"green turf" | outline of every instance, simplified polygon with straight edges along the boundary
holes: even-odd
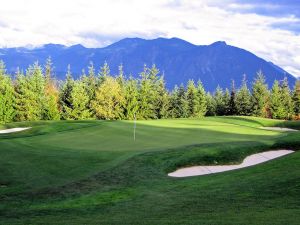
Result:
[[[212,175],[186,178],[172,178],[165,175],[176,168],[191,165],[240,163],[247,155],[270,149],[288,148],[296,150],[300,149],[300,132],[285,132],[262,130],[261,126],[279,126],[300,129],[300,122],[272,120],[250,117],[210,117],[201,119],[151,120],[137,122],[136,141],[133,141],[133,121],[71,121],[19,123],[6,124],[3,128],[32,126],[32,129],[12,134],[0,134],[0,224],[264,224],[300,224],[300,152],[295,153],[254,167]]]

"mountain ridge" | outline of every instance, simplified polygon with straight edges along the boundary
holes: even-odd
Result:
[[[59,44],[46,44],[37,48],[26,48],[22,47],[14,48],[4,48],[0,49],[0,59],[4,61],[10,73],[14,73],[18,67],[24,70],[31,64],[37,61],[43,64],[49,56],[52,58],[55,74],[58,79],[64,79],[68,64],[70,64],[73,75],[76,79],[81,75],[82,69],[86,69],[90,61],[94,62],[95,68],[99,69],[105,61],[109,64],[112,74],[117,74],[119,64],[123,65],[125,74],[137,77],[143,69],[144,63],[148,66],[155,64],[165,77],[168,89],[186,82],[190,79],[196,80],[201,80],[208,91],[214,90],[218,85],[224,88],[229,88],[232,79],[239,86],[245,73],[250,84],[256,77],[256,74],[260,69],[264,74],[270,87],[275,79],[281,80],[286,76],[291,86],[295,83],[296,78],[292,75],[273,63],[269,62],[244,49],[229,45],[223,41],[218,41],[208,45],[195,45],[179,38],[158,38],[150,40],[139,38],[124,38],[105,47],[99,48],[87,48],[79,44],[70,46],[66,46]]]

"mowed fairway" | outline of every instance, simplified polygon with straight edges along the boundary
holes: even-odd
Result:
[[[245,117],[210,117],[201,119],[150,120],[137,122],[136,141],[133,140],[133,121],[72,121],[17,123],[7,124],[6,128],[17,127],[33,127],[23,132],[0,135],[0,224],[219,224],[290,224],[299,224],[300,218],[300,151],[295,153],[254,167],[212,175],[184,178],[168,178],[167,173],[181,167],[192,165],[210,165],[240,163],[245,157],[251,154],[272,149],[300,149],[300,132],[286,132],[263,130],[262,126],[280,126],[300,129],[300,123]]]

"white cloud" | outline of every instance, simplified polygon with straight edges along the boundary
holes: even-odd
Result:
[[[290,31],[272,28],[271,24],[294,22],[300,22],[297,17],[275,17],[258,15],[253,13],[241,14],[236,11],[227,11],[226,8],[220,6],[216,0],[137,0],[60,0],[14,0],[2,1],[0,11],[0,46],[5,47],[32,45],[36,46],[48,43],[58,43],[68,45],[80,43],[88,47],[100,47],[122,38],[129,37],[155,38],[159,36],[164,37],[178,37],[196,44],[209,44],[215,41],[224,40],[228,43],[251,51],[264,59],[271,61],[295,75],[300,76],[299,54],[300,50],[300,35]],[[243,6],[231,3],[230,7],[237,9]],[[243,8],[251,8],[251,4],[247,4]]]

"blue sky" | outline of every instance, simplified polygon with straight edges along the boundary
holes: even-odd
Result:
[[[0,47],[30,46],[40,46],[47,43],[57,43],[66,45],[81,44],[87,47],[101,47],[126,37],[138,37],[150,39],[160,37],[170,38],[175,37],[181,38],[196,44],[209,44],[216,41],[222,40],[232,45],[247,49],[257,55],[282,67],[296,76],[300,76],[300,0],[251,0],[137,0],[19,0],[10,0],[1,2],[0,15]]]
[[[289,17],[300,18],[300,0],[263,0],[265,1],[259,0],[246,1],[240,0],[232,0],[226,1],[226,0],[222,2],[224,3],[219,3],[221,6],[226,8],[226,9],[235,13],[241,13],[246,14],[253,13],[259,15],[271,17],[280,18]],[[271,25],[273,28],[277,28],[281,29],[288,30],[297,34],[300,34],[300,25],[299,21],[295,20],[294,22],[281,22],[275,23]],[[230,4],[235,5],[237,7],[230,7]],[[223,1],[218,1],[221,2]]]
[[[299,17],[300,15],[300,1],[296,0],[263,0],[265,1],[259,0],[234,0],[226,1],[226,0],[222,2],[226,3],[224,5],[228,3],[240,5],[248,5],[249,7],[242,10],[242,6],[240,12],[248,13],[250,12],[262,15],[280,17],[292,15]]]

